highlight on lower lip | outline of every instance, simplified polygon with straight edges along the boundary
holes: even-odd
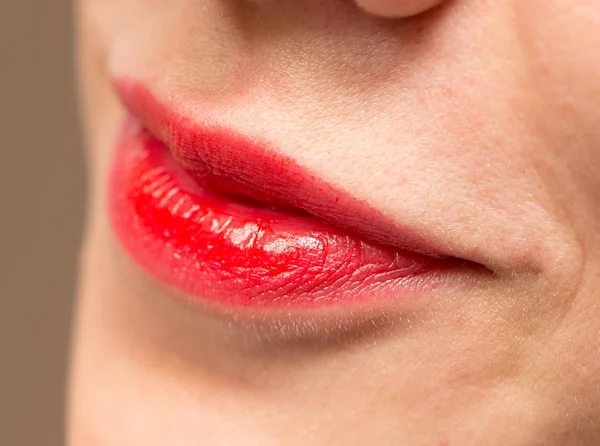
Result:
[[[334,227],[311,215],[221,193],[194,180],[178,165],[167,147],[132,119],[127,119],[118,142],[110,182],[109,199],[111,220],[120,241],[135,260],[152,275],[186,293],[216,304],[239,307],[275,307],[294,306],[307,307],[368,301],[391,297],[399,298],[428,286],[427,277],[447,268],[451,262],[372,243],[360,237]]]

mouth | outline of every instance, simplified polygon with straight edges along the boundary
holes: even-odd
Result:
[[[114,84],[128,112],[117,142],[110,181],[109,212],[115,232],[128,253],[149,274],[198,300],[225,307],[311,308],[325,306],[342,306],[410,299],[443,285],[445,277],[465,268],[484,269],[480,265],[453,257],[424,239],[414,230],[390,220],[368,204],[319,178],[258,138],[244,136],[217,125],[200,123],[168,109],[143,86],[134,82],[120,80]]]

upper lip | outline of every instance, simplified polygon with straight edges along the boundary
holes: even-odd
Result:
[[[115,86],[125,106],[142,124],[154,136],[164,142],[175,158],[191,176],[215,190],[239,196],[244,196],[269,205],[304,211],[336,227],[354,233],[374,242],[400,249],[439,258],[453,257],[447,249],[435,245],[418,234],[415,230],[387,217],[367,203],[317,177],[266,143],[254,138],[249,138],[218,126],[207,127],[182,114],[172,111],[155,99],[151,92],[138,83],[125,79],[115,81]]]

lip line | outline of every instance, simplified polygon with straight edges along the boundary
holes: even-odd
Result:
[[[397,249],[430,257],[480,265],[465,259],[458,258],[442,247],[436,246],[411,229],[393,221],[367,203],[328,183],[297,164],[294,160],[256,138],[250,138],[214,124],[206,127],[190,118],[169,109],[155,98],[149,89],[141,84],[126,78],[114,79],[114,85],[123,104],[132,116],[152,135],[165,144],[175,159],[187,167],[188,172],[203,166],[207,171],[210,184],[214,190],[247,197],[267,204],[304,211],[332,226],[355,234],[373,242]],[[240,174],[240,163],[246,167],[259,158],[261,166],[254,165],[249,169],[255,174],[265,168],[265,159],[270,159],[270,165],[282,164],[288,169],[279,172],[276,179],[270,176],[271,183],[282,184],[279,174],[283,174],[283,184],[295,183],[298,188],[290,197],[290,186],[285,186],[286,197],[282,198],[280,193],[273,193],[274,185],[258,186],[255,178],[244,178],[245,183],[235,179],[235,173]],[[206,139],[228,141],[228,148],[221,147],[221,151],[207,150]],[[232,159],[223,159],[232,156],[236,159],[237,171],[226,171]],[[235,148],[243,147],[255,156],[241,155]],[[308,201],[303,202],[299,190],[307,192]],[[191,152],[195,152],[195,158],[190,160]],[[359,218],[349,218],[348,215],[359,216]],[[303,182],[308,177],[311,183]],[[323,208],[323,201],[329,203]]]

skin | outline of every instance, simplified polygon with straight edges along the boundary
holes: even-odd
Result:
[[[80,0],[78,6],[78,53],[83,121],[87,137],[90,199],[82,260],[71,378],[69,436],[70,445],[364,445],[592,445],[600,443],[600,89],[600,6],[594,0],[516,1],[378,1],[304,0],[274,1],[172,0],[168,2],[125,0]],[[205,104],[226,109],[238,129],[259,132],[308,169],[394,218],[486,265],[495,275],[436,294],[410,309],[391,306],[372,318],[369,331],[348,322],[348,315],[250,320],[231,314],[217,314],[174,298],[177,293],[139,270],[115,240],[106,211],[106,184],[113,143],[124,112],[111,87],[111,76],[131,76],[177,104]]]

